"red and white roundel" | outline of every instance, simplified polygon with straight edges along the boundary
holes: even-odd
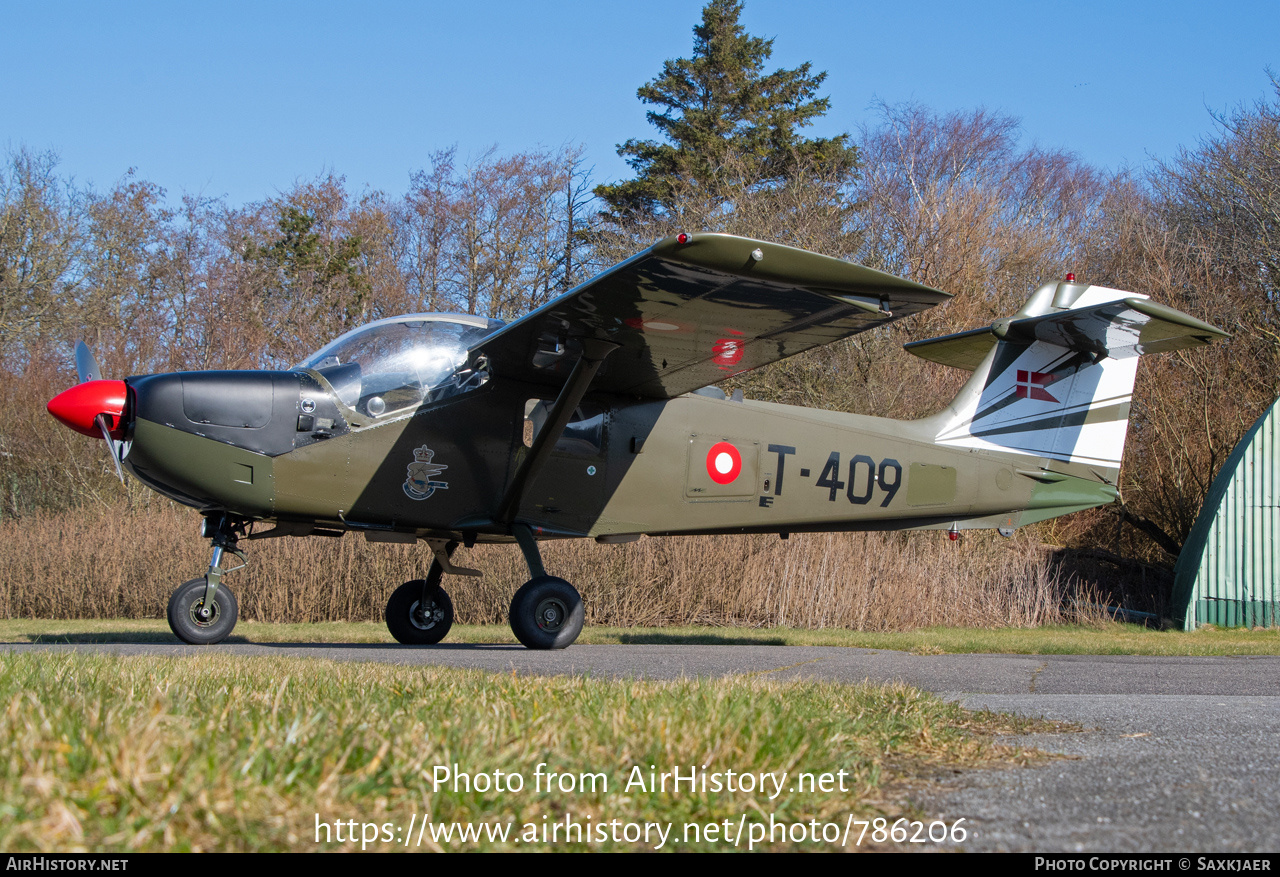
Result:
[[[716,341],[712,346],[713,362],[719,366],[731,366],[739,364],[742,360],[745,349],[745,339],[729,339],[723,338]]]
[[[706,467],[709,477],[718,484],[724,485],[733,482],[741,472],[742,466],[741,455],[735,446],[728,442],[721,441],[711,447],[706,458]]]

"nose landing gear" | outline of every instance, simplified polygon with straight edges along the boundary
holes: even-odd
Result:
[[[238,618],[238,604],[231,589],[225,586],[217,588],[214,599],[210,601],[206,599],[208,584],[206,577],[200,577],[188,581],[175,590],[168,604],[167,617],[172,632],[184,642],[196,645],[214,644],[223,641],[232,631]]]
[[[203,577],[189,580],[175,590],[168,604],[167,617],[172,632],[184,642],[197,645],[217,644],[230,635],[238,620],[238,604],[232,591],[220,582],[223,576],[244,567],[246,563],[244,552],[236,547],[239,537],[244,531],[244,525],[223,515],[206,517],[202,527],[202,534],[212,539],[213,551],[208,570]],[[236,566],[222,567],[228,554],[239,561]]]

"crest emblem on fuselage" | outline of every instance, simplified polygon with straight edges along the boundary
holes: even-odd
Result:
[[[424,445],[414,450],[414,461],[408,465],[406,480],[403,484],[404,493],[411,499],[419,501],[429,498],[438,489],[448,489],[448,482],[434,479],[449,466],[432,462],[435,451]]]

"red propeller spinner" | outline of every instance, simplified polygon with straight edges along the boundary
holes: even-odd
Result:
[[[112,380],[92,380],[74,386],[58,395],[48,402],[47,409],[52,416],[71,429],[91,437],[104,438],[95,419],[101,414],[106,421],[107,429],[113,439],[121,440],[125,439],[126,429],[123,414],[127,397],[127,386],[124,381]]]

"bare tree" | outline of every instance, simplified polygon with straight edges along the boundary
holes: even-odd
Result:
[[[1175,160],[1163,163],[1152,180],[1164,217],[1181,238],[1210,253],[1223,274],[1246,288],[1253,302],[1248,316],[1266,325],[1274,334],[1280,309],[1280,188],[1280,79],[1270,78],[1275,97],[1213,116],[1220,130],[1194,150],[1183,149]]]
[[[409,295],[417,304],[416,310],[441,311],[452,305],[445,300],[446,277],[453,232],[453,205],[456,195],[455,161],[456,149],[451,148],[432,153],[427,168],[414,172],[410,179],[410,187],[394,217],[396,255]]]
[[[1113,285],[1144,292],[1232,332],[1232,339],[1205,349],[1145,360],[1138,376],[1123,485],[1125,519],[1137,525],[1143,537],[1127,547],[1130,552],[1167,562],[1176,554],[1194,522],[1212,480],[1241,435],[1280,392],[1280,326],[1277,321],[1277,265],[1280,260],[1280,101],[1263,101],[1216,116],[1218,133],[1157,167],[1146,180],[1128,180],[1116,185],[1103,203],[1103,220],[1090,243],[1089,263]],[[1280,98],[1280,82],[1272,85]]]
[[[175,215],[162,204],[165,192],[153,183],[137,179],[132,171],[109,192],[89,197],[88,247],[84,259],[83,291],[74,319],[78,334],[94,339],[100,364],[111,374],[135,373],[161,366],[168,358],[162,347],[171,325],[169,230]]]
[[[588,258],[592,227],[597,218],[590,208],[594,200],[591,170],[585,164],[584,149],[580,147],[566,147],[559,156],[559,161],[563,163],[564,183],[562,209],[560,213],[558,234],[563,242],[563,253],[558,268],[559,277],[558,286],[560,292],[568,290],[587,278],[583,274],[583,267]]]
[[[572,150],[527,152],[503,156],[494,147],[460,168],[454,149],[433,153],[429,167],[412,175],[410,192],[393,212],[395,253],[411,297],[427,310],[449,309],[511,318],[564,290],[582,250],[582,213],[590,181],[580,167],[580,154]]]
[[[61,329],[67,303],[79,293],[82,276],[82,261],[86,246],[86,197],[70,181],[56,177],[57,156],[50,152],[36,154],[24,148],[7,157],[4,168],[0,170],[0,359],[18,363],[26,356],[26,345],[37,336]]]
[[[1082,242],[1096,225],[1101,201],[1111,182],[1069,153],[1019,145],[1019,120],[985,110],[940,114],[916,105],[880,106],[881,125],[863,131],[864,174],[859,186],[860,223],[865,239],[864,262],[950,292],[966,294],[947,309],[947,319],[953,323],[961,310],[973,322],[1003,315],[1017,306],[1033,286],[1075,266]]]

